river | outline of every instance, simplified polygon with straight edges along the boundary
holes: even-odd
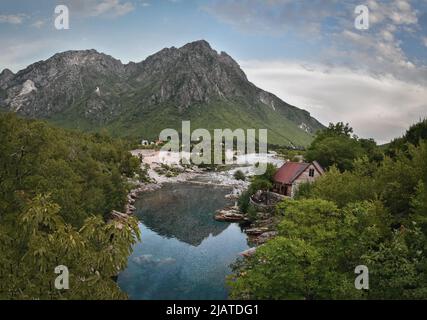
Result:
[[[238,225],[234,224],[216,222],[213,218],[214,212],[230,203],[223,197],[232,190],[230,188],[210,185],[201,185],[189,183],[165,184],[162,189],[143,194],[135,206],[142,237],[141,241],[134,246],[132,255],[128,258],[128,267],[118,276],[118,284],[123,291],[127,293],[130,299],[156,300],[183,299],[195,300],[202,299],[210,300],[227,299],[228,291],[225,282],[225,277],[231,273],[230,264],[234,262],[241,252],[248,249],[247,238]]]

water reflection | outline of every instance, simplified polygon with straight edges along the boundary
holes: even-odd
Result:
[[[231,190],[212,186],[203,186],[192,184],[180,184],[178,185],[167,185],[160,190],[145,194],[137,204],[142,241],[135,245],[133,253],[129,258],[127,269],[119,275],[118,284],[133,299],[226,299],[228,294],[225,284],[225,278],[230,272],[229,265],[235,260],[239,253],[248,248],[245,235],[237,224],[218,223],[212,219],[214,212],[228,203],[223,197]]]
[[[216,236],[226,229],[229,225],[218,222],[212,219],[214,211],[227,205],[227,201],[223,195],[231,191],[222,187],[198,185],[187,183],[183,184],[170,184],[158,191],[145,194],[136,204],[137,210],[136,214],[143,224],[158,234],[168,238],[174,238],[194,246],[198,246],[206,238],[210,235]]]

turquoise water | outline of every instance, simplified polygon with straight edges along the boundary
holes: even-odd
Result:
[[[165,185],[162,189],[144,194],[136,204],[137,210],[136,214],[140,221],[142,240],[134,246],[134,250],[128,261],[128,267],[118,276],[118,283],[121,289],[127,293],[131,299],[163,300],[172,299],[188,299],[192,300],[203,299],[227,299],[228,293],[225,284],[225,277],[231,272],[229,265],[234,262],[240,252],[248,249],[246,237],[238,225],[216,222],[213,218],[214,212],[228,204],[224,196],[231,190],[221,187],[209,186],[184,183]]]

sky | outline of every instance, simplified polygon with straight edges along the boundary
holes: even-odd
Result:
[[[16,72],[37,61],[46,59],[56,53],[68,50],[93,49],[109,54],[125,63],[131,61],[138,62],[165,47],[179,47],[191,41],[206,39],[216,51],[225,51],[239,63],[251,82],[263,89],[275,94],[288,103],[307,110],[323,124],[340,121],[349,122],[359,137],[376,139],[381,144],[403,134],[408,126],[427,116],[427,0],[131,0],[1,0],[0,5],[0,70],[8,68]],[[69,8],[70,30],[57,30],[54,25],[56,5],[65,5]],[[355,8],[364,4],[369,10],[369,28],[361,30],[355,27]]]

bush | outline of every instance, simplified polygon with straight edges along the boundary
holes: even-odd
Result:
[[[245,181],[246,179],[245,175],[241,170],[237,170],[234,174],[235,175],[233,175],[236,180],[238,180]]]
[[[238,205],[241,212],[242,211],[243,213],[247,213],[249,208],[249,202],[251,194],[249,191],[246,191],[242,193],[238,201]]]
[[[247,212],[247,215],[251,222],[252,221],[256,221],[257,219],[257,213],[258,213],[256,209],[253,205],[249,205]]]

